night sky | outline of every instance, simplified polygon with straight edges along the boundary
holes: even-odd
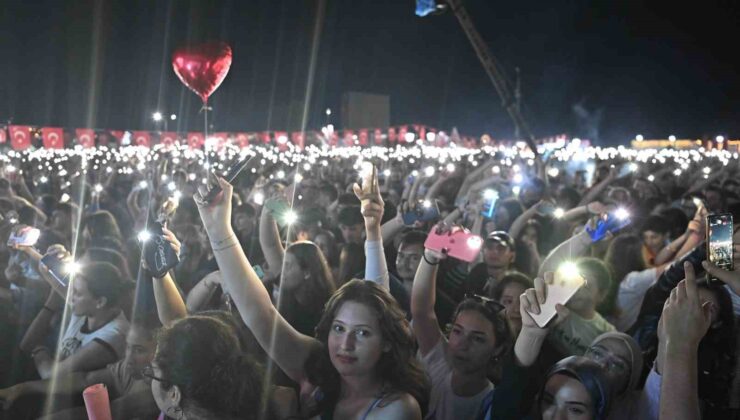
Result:
[[[180,84],[169,63],[174,49],[188,43],[221,38],[233,47],[235,57],[228,77],[212,97],[214,127],[220,131],[282,130],[305,99],[308,85],[312,86],[307,128],[318,128],[326,122],[325,109],[339,110],[341,94],[349,90],[391,95],[391,124],[420,123],[444,129],[456,126],[465,135],[491,134],[495,138],[510,138],[514,129],[493,87],[453,14],[417,18],[412,0],[326,0],[313,81],[307,81],[319,0],[153,1],[25,1],[5,0],[0,6],[0,79],[0,120],[20,124],[127,129],[155,129],[150,115],[157,109],[178,115],[178,130],[202,129],[199,99]],[[466,0],[465,4],[483,37],[512,80],[515,66],[521,68],[524,114],[538,137],[562,133],[594,139],[603,144],[625,143],[639,132],[649,138],[675,136],[697,138],[718,135],[740,136],[740,61],[737,54],[740,1],[697,2],[523,1]],[[336,112],[331,121],[338,124]]]

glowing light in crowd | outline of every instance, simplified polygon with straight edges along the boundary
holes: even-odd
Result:
[[[141,230],[137,235],[137,237],[140,242],[144,242],[148,241],[151,237],[151,233],[150,232],[146,230]]]
[[[725,139],[724,136],[719,135],[718,137],[717,135],[715,139],[717,143],[723,143]]]
[[[517,185],[512,187],[512,193],[517,196],[518,196],[521,190],[521,187]]]
[[[103,186],[100,184],[96,184],[94,187],[94,189],[95,193],[99,193],[103,191]]]
[[[173,193],[172,198],[177,202],[179,202],[182,196],[182,194],[180,191],[176,190]]]
[[[435,170],[434,167],[430,166],[427,166],[424,171],[426,176],[429,177],[433,176],[435,174]]]
[[[436,137],[436,133],[432,132],[428,132],[427,134],[426,132],[426,140],[430,142],[431,142],[435,141]]]
[[[581,275],[577,265],[573,262],[568,261],[563,263],[558,267],[558,271],[564,278],[569,279],[575,278]]]
[[[157,111],[152,114],[152,119],[157,122],[161,121],[163,118],[163,116],[161,112]]]
[[[709,167],[704,167],[702,170],[703,173],[706,174],[710,174],[711,172],[711,168]]]
[[[565,213],[564,209],[562,208],[556,208],[553,213],[553,215],[554,217],[559,219],[562,218]]]
[[[260,206],[264,204],[265,197],[263,193],[261,192],[256,192],[253,197],[253,202],[254,200],[255,204],[260,205]]]
[[[548,172],[547,172],[550,177],[556,177],[559,175],[559,171],[558,168],[552,168],[548,169]]]
[[[72,274],[72,275],[76,274],[80,271],[81,267],[79,263],[74,261],[70,261],[64,265],[64,271],[68,274]]]
[[[425,200],[422,202],[422,206],[425,208],[431,208],[432,206],[432,204],[430,200]]]
[[[637,165],[638,164],[633,162],[629,164],[628,169],[632,172],[636,172],[639,168],[639,166]]]
[[[639,142],[642,142],[644,139],[643,135],[639,134],[634,138]]]
[[[276,177],[279,179],[283,179],[285,176],[285,171],[281,170],[280,170],[276,173]]]
[[[472,249],[479,249],[482,247],[483,239],[477,236],[473,236],[467,239],[467,246]]]
[[[327,108],[325,112],[327,116],[330,116],[332,113],[331,109],[329,108]]]
[[[48,181],[48,177],[44,176],[42,176],[39,178],[39,182],[43,184],[47,183]]]
[[[674,142],[676,141],[676,136],[674,135],[670,135],[668,138],[669,141]]]
[[[483,195],[484,199],[489,200],[491,200],[495,198],[498,194],[499,193],[495,190],[491,189],[485,189]]]
[[[391,174],[391,170],[389,169],[385,169],[383,172],[384,176],[389,177]]]
[[[171,114],[170,117],[171,120],[173,121],[177,119],[177,118],[176,114]]]
[[[495,166],[493,166],[492,171],[495,174],[499,174],[501,171],[500,167],[497,165]]]
[[[648,181],[653,182],[655,178],[654,175],[650,174],[652,175],[650,175],[647,177]]]
[[[513,176],[512,180],[515,184],[519,184],[523,183],[524,179],[523,175],[521,173],[517,173]]]
[[[298,183],[302,182],[303,178],[302,174],[296,173],[294,177],[294,181],[297,183]]]
[[[298,219],[298,216],[295,211],[291,210],[288,210],[285,214],[283,219],[285,224],[290,225],[294,224]]]
[[[63,193],[60,199],[60,202],[63,203],[69,202],[70,198],[70,197],[67,193]]]
[[[171,181],[167,185],[168,190],[171,191],[175,191],[177,187],[175,183]]]
[[[620,220],[626,220],[630,215],[628,211],[624,208],[619,207],[616,211],[615,209],[615,217]]]
[[[140,189],[145,189],[149,186],[148,185],[147,181],[143,180],[141,181],[140,181],[138,185]]]
[[[11,165],[7,165],[5,168],[6,171],[10,173],[12,173],[16,171],[17,170],[15,166]]]
[[[407,132],[404,137],[405,141],[408,143],[410,143],[414,141],[415,139],[415,134],[410,132]]]

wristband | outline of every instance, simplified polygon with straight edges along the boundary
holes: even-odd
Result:
[[[424,261],[428,264],[432,266],[440,265],[441,261],[439,261],[435,263],[430,262],[427,258],[424,252],[422,255]]]
[[[49,353],[49,349],[47,347],[43,346],[38,346],[31,351],[31,357],[34,358],[38,354],[45,351]]]
[[[221,240],[215,241],[211,241],[211,245],[214,247],[218,247],[222,245],[227,241],[230,239],[234,238],[236,236],[235,233],[232,233],[225,238]]]
[[[240,242],[236,241],[235,242],[229,245],[224,246],[219,248],[212,248],[212,251],[216,252],[231,248],[236,246],[240,244],[238,243]]]

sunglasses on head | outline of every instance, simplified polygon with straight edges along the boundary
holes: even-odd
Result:
[[[494,300],[485,296],[474,294],[465,294],[464,299],[467,300],[469,299],[481,303],[494,313],[497,313],[505,309],[505,306]]]

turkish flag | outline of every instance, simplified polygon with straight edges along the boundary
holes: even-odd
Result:
[[[369,135],[367,129],[360,129],[358,133],[358,138],[360,146],[364,146],[368,144],[368,139]]]
[[[95,134],[93,129],[76,129],[76,135],[78,144],[79,144],[86,148],[91,148],[95,146]]]
[[[178,137],[176,132],[161,132],[160,135],[160,144],[161,144],[168,147],[177,144],[177,141]]]
[[[286,132],[275,132],[274,134],[275,142],[277,146],[280,151],[284,151],[287,150],[288,146],[288,133]]]
[[[305,133],[303,132],[294,132],[292,133],[291,134],[291,142],[297,147],[302,150],[304,148],[305,142]]]
[[[44,148],[51,149],[64,149],[64,134],[62,128],[54,127],[44,127],[40,130],[42,131],[43,144]]]
[[[132,134],[132,144],[136,146],[150,147],[151,141],[151,134],[147,131],[134,131]]]
[[[271,140],[271,137],[269,132],[265,131],[266,132],[261,132],[259,136],[261,141],[265,144],[269,144]]]
[[[204,135],[199,132],[190,132],[187,136],[187,142],[190,148],[195,149],[201,149],[205,142]]]
[[[381,129],[375,129],[374,132],[374,143],[377,145],[381,145],[383,144],[382,131]]]
[[[343,145],[346,146],[353,146],[354,144],[354,140],[353,135],[354,137],[354,132],[351,130],[344,130],[343,133]]]
[[[249,134],[247,133],[236,133],[235,136],[235,142],[240,148],[244,148],[248,147],[250,142],[249,139]]]
[[[7,138],[6,127],[4,126],[0,126],[0,144],[3,144],[7,142]]]
[[[395,128],[391,127],[388,130],[388,141],[392,143],[395,143],[397,139],[397,136]]]
[[[11,125],[9,128],[11,140],[11,147],[15,150],[22,150],[26,149],[31,146],[30,135],[30,131],[32,127],[30,126]]]

